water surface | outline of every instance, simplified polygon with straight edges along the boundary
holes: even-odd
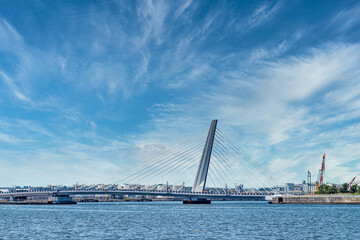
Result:
[[[272,205],[262,202],[214,202],[210,205],[184,205],[180,202],[149,202],[143,203],[138,202],[134,203],[85,203],[73,205],[0,205],[0,239],[360,239],[359,221],[360,217],[360,206],[352,205]]]

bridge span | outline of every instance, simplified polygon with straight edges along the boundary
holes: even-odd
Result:
[[[204,146],[202,141],[194,146],[188,146],[185,144],[192,144],[192,140],[189,140],[184,143],[178,145],[173,152],[165,153],[159,157],[152,158],[151,161],[141,163],[135,172],[118,182],[127,183],[133,182],[134,188],[129,187],[113,189],[91,189],[87,188],[83,189],[49,189],[37,191],[32,190],[21,192],[12,191],[0,193],[0,198],[21,199],[25,199],[29,197],[46,196],[68,199],[76,195],[124,195],[161,196],[182,198],[189,203],[202,203],[200,202],[219,199],[228,200],[260,200],[264,201],[267,196],[271,197],[277,193],[272,187],[264,187],[269,183],[264,176],[267,173],[258,165],[254,161],[248,154],[246,154],[234,144],[220,131],[217,134],[217,120],[212,120]],[[140,183],[146,180],[153,181],[163,173],[170,175],[176,175],[183,177],[181,171],[188,171],[190,168],[198,166],[192,188],[185,188],[185,184],[183,184],[183,189],[172,189],[167,186],[166,190],[152,189],[142,189]],[[258,172],[259,178],[254,177],[258,185],[262,186],[263,191],[258,191],[251,187],[245,192],[243,188],[239,189],[235,186],[234,190],[229,191],[226,182],[222,185],[221,178],[224,180],[233,173],[234,163],[230,158],[235,159],[241,157],[246,160],[243,165],[248,168],[248,171],[254,175]],[[216,181],[225,188],[221,187],[214,187],[215,191],[209,191],[208,180],[210,180],[214,186],[216,186]],[[195,151],[201,150],[203,145],[202,152],[199,162]],[[241,177],[239,172],[235,172],[236,177]],[[200,139],[200,138],[196,137],[196,141]],[[194,163],[190,159],[195,159]],[[212,175],[207,174],[211,172]]]
[[[81,190],[59,191],[38,191],[20,192],[16,192],[0,193],[0,198],[12,198],[14,199],[26,197],[49,196],[59,196],[92,195],[130,195],[153,196],[157,196],[176,197],[188,200],[208,199],[209,200],[246,200],[261,201],[265,201],[265,197],[268,196],[258,193],[251,193],[247,194],[233,193],[229,194],[221,193],[193,192],[183,191],[169,191],[147,190],[143,190],[125,189],[123,190]]]

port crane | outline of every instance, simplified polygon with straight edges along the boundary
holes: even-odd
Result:
[[[325,161],[326,155],[324,152],[323,159],[320,170],[319,169],[318,177],[316,183],[316,191],[320,190],[319,189],[319,186],[323,185],[324,181],[325,165]]]
[[[351,181],[348,186],[347,189],[347,191],[349,191],[356,177],[356,175]]]

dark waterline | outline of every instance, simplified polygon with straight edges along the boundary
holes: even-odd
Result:
[[[272,205],[262,202],[214,202],[210,205],[184,205],[180,202],[138,202],[134,203],[86,203],[75,205],[38,205],[34,206],[0,205],[0,239],[360,239],[359,221],[360,217],[360,206],[348,205]]]

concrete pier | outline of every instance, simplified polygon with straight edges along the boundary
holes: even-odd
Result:
[[[200,199],[196,200],[183,200],[183,204],[211,204],[211,200],[203,199]]]
[[[53,203],[54,204],[76,204],[76,202],[72,200],[74,199],[68,195],[65,195],[53,194],[51,198],[50,197],[49,202]]]
[[[276,204],[359,204],[360,206],[360,195],[304,195],[300,196],[277,196],[273,198],[271,203]]]

